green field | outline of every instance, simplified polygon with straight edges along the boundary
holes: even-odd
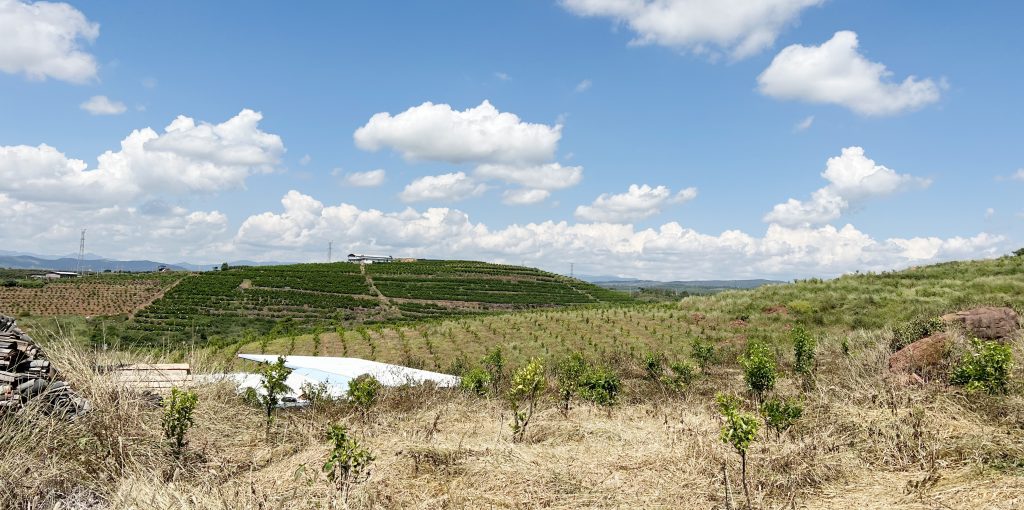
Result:
[[[362,266],[345,263],[247,267],[185,275],[161,297],[128,318],[103,320],[103,327],[116,328],[122,343],[134,345],[165,345],[186,341],[202,345],[210,341],[216,344],[260,335],[303,332],[342,327],[368,326],[474,315],[488,312],[569,306],[633,302],[628,295],[576,280],[530,268],[463,261],[416,261]]]

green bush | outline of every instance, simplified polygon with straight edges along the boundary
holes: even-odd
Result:
[[[476,367],[464,373],[461,378],[460,383],[460,387],[465,390],[480,396],[486,395],[488,391],[488,387],[491,381],[489,373],[482,368]]]
[[[765,344],[760,342],[754,342],[749,345],[745,356],[740,359],[740,363],[744,371],[744,380],[757,402],[763,401],[765,395],[774,388],[777,378],[777,364],[774,352]]]
[[[513,415],[512,429],[513,433],[513,441],[521,441],[524,435],[528,424],[533,415],[538,397],[545,387],[544,367],[540,359],[534,358],[524,366],[515,371],[511,380],[511,386],[506,396]]]
[[[368,416],[371,408],[377,400],[379,392],[382,386],[380,382],[374,377],[368,374],[363,374],[356,378],[349,381],[347,396],[349,400],[359,408],[364,418]]]
[[[794,371],[798,374],[805,375],[809,375],[813,372],[816,343],[816,339],[809,334],[802,326],[794,326],[791,332],[794,345],[794,354],[795,358],[794,367]]]
[[[642,364],[647,376],[648,380],[656,381],[660,379],[664,372],[664,366],[665,358],[663,354],[655,352],[646,352],[642,359]]]
[[[499,393],[504,375],[505,364],[503,354],[500,347],[496,347],[491,351],[482,359],[481,363],[489,375],[492,388],[495,394]]]
[[[616,404],[618,395],[621,389],[621,381],[618,375],[611,369],[604,367],[593,367],[588,369],[580,381],[579,391],[580,397],[595,404],[609,408]]]
[[[265,410],[266,416],[266,430],[269,435],[269,433],[273,418],[273,412],[280,402],[281,396],[289,391],[289,387],[284,383],[293,370],[284,365],[284,358],[279,356],[276,362],[272,363],[262,363],[259,369],[262,378],[261,385],[262,393],[255,393],[255,398]]]
[[[677,389],[682,389],[690,385],[696,377],[695,369],[689,362],[677,362],[670,365],[671,376],[667,374],[662,377],[661,381],[669,387]]]
[[[703,373],[710,365],[714,363],[715,353],[714,345],[709,342],[704,341],[698,338],[693,338],[691,345],[691,355]]]
[[[578,352],[574,352],[560,360],[556,365],[555,371],[558,387],[558,392],[562,405],[563,414],[567,415],[571,405],[571,400],[579,392],[581,382],[588,369],[587,363],[582,354]]]
[[[772,398],[765,401],[761,407],[761,412],[767,426],[776,431],[777,435],[780,436],[802,416],[803,408],[801,403],[794,399],[788,399],[784,400],[777,398]]]
[[[720,439],[725,443],[733,447],[740,456],[742,465],[742,476],[744,491],[747,501],[747,507],[752,509],[747,481],[746,468],[747,451],[755,438],[759,427],[759,423],[756,417],[739,411],[740,401],[735,396],[719,394],[716,398],[720,411],[725,421],[720,433]]]
[[[958,385],[963,385],[970,391],[983,390],[990,394],[1003,393],[1007,391],[1012,364],[1012,353],[1010,347],[997,341],[984,341],[975,338],[972,342],[972,350],[966,353],[954,369],[951,376],[951,383]]]
[[[940,318],[923,319],[919,318],[896,326],[892,328],[893,337],[890,343],[890,350],[894,352],[898,351],[907,345],[925,337],[944,330],[945,326]]]
[[[346,429],[343,425],[334,425],[328,431],[328,439],[331,445],[331,451],[322,468],[330,481],[334,483],[347,509],[348,494],[352,486],[367,480],[370,474],[369,468],[374,459],[373,455],[365,448],[360,445],[357,440],[349,436]]]
[[[194,424],[193,413],[198,401],[198,395],[192,390],[185,391],[174,387],[171,391],[170,396],[164,399],[164,413],[162,419],[162,426],[165,438],[170,441],[175,458],[179,458],[186,444],[185,437],[186,433]]]

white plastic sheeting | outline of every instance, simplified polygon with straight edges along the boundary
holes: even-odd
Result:
[[[419,384],[430,381],[441,387],[453,387],[459,385],[460,379],[456,376],[390,364],[354,358],[307,356],[283,356],[286,367],[293,369],[292,377],[301,377],[314,384],[326,383],[332,395],[340,396],[346,394],[349,381],[365,374],[373,375],[383,386],[392,387],[408,384]],[[239,354],[240,358],[258,362],[275,363],[279,356],[275,355]],[[286,383],[298,390],[298,386],[292,386],[290,377]],[[256,375],[256,385],[259,385],[260,377]]]

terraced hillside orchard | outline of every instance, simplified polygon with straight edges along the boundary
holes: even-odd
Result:
[[[63,279],[36,283],[33,287],[10,286],[0,287],[0,313],[15,316],[36,315],[53,316],[76,315],[92,316],[129,314],[150,303],[176,282],[180,276],[150,275],[96,275],[73,279]]]
[[[419,261],[365,265],[342,263],[231,268],[227,270],[188,275],[162,297],[137,313],[132,320],[122,325],[124,341],[140,345],[172,343],[185,340],[203,342],[215,337],[218,343],[284,331],[290,334],[325,329],[471,315],[491,311],[606,303],[627,303],[632,301],[628,295],[550,273],[523,267],[459,261]]]

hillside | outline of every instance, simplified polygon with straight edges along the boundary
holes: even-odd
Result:
[[[308,334],[284,331],[159,352],[160,360],[190,362],[196,371],[253,367],[234,362],[236,352],[354,356],[464,374],[483,367],[482,357],[500,346],[504,360],[501,379],[477,393],[413,387],[384,390],[368,413],[345,401],[321,401],[309,410],[280,412],[266,433],[261,411],[222,386],[202,387],[185,460],[172,460],[159,429],[161,410],[89,369],[90,365],[140,360],[139,352],[81,350],[68,340],[50,341],[52,357],[97,409],[71,424],[35,415],[32,428],[0,421],[0,438],[13,446],[0,452],[0,477],[17,477],[21,482],[0,487],[0,497],[33,507],[71,497],[117,508],[184,507],[228,508],[341,506],[336,488],[319,470],[329,451],[323,433],[339,422],[374,456],[372,477],[353,487],[348,508],[576,508],[744,508],[743,471],[736,451],[719,440],[723,423],[715,396],[732,394],[758,426],[745,457],[753,508],[1020,508],[1024,503],[1024,368],[1024,333],[1004,339],[1013,360],[1005,393],[989,394],[954,384],[946,372],[915,381],[890,370],[891,342],[909,324],[975,305],[1008,306],[1024,311],[1024,256],[950,263],[883,274],[864,274],[691,297],[672,303],[598,307],[541,308],[363,325]],[[777,378],[765,398],[795,404],[802,410],[789,429],[777,431],[768,426],[739,361],[755,343],[763,344]],[[512,374],[533,358],[543,365],[545,386],[522,442],[512,441],[507,398]],[[611,403],[577,392],[566,411],[560,368],[570,352],[581,352],[584,362],[620,382]],[[418,270],[399,274],[398,265],[371,270],[371,281],[397,279],[389,293],[415,295],[408,280],[430,280]],[[795,326],[802,326],[816,343],[809,373],[796,371]],[[355,273],[328,272],[315,293],[357,289]],[[964,333],[949,328],[954,342],[943,355],[948,367],[961,363],[970,346]],[[245,275],[253,290],[272,277],[244,268],[229,280]],[[273,274],[278,288],[300,286],[286,272]],[[450,297],[467,298],[482,290],[475,288],[446,291]],[[466,275],[481,267],[446,263],[453,272]],[[34,330],[42,338],[45,322],[36,322]]]
[[[124,327],[125,341],[140,344],[188,339],[202,341],[214,337],[240,338],[244,335],[263,335],[272,331],[305,331],[363,324],[389,323],[531,308],[631,302],[627,295],[557,275],[530,268],[463,261],[416,261],[361,266],[347,263],[241,267],[188,275],[159,299],[141,309]]]

